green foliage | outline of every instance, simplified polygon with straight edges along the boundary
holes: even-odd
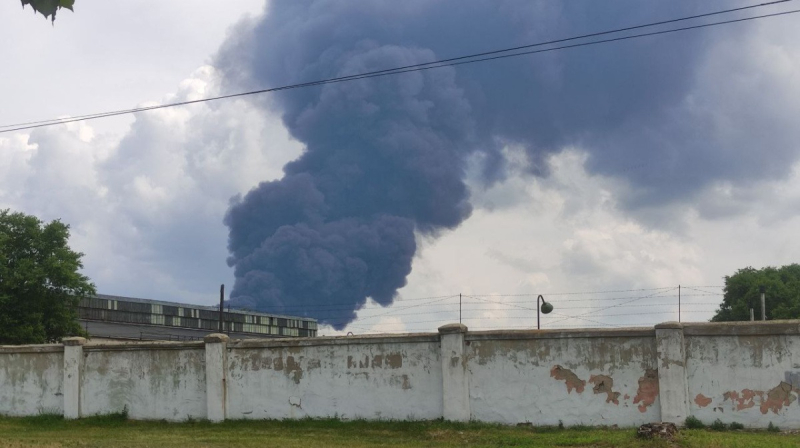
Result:
[[[729,429],[734,430],[744,430],[745,428],[743,424],[738,422],[733,422],[729,424]]]
[[[719,419],[717,419],[708,427],[712,430],[717,431],[724,431],[728,429],[728,426]]]
[[[0,447],[57,446],[109,448],[123,446],[132,448],[141,447],[181,448],[199,446],[211,448],[282,446],[321,446],[333,448],[369,448],[377,446],[400,448],[424,447],[429,448],[522,446],[532,448],[570,447],[637,448],[681,447],[685,448],[732,447],[763,448],[797,448],[797,437],[763,431],[724,432],[696,430],[682,431],[676,441],[638,439],[630,428],[617,429],[599,428],[577,431],[571,428],[559,430],[554,427],[519,427],[481,423],[382,421],[369,422],[361,420],[343,422],[331,419],[271,420],[238,420],[213,423],[202,421],[191,423],[168,423],[157,421],[123,420],[119,417],[100,416],[68,421],[58,416],[30,418],[13,418],[0,416]]]
[[[767,431],[772,432],[780,432],[780,431],[779,427],[770,422],[768,426]]]
[[[744,321],[750,319],[749,309],[752,305],[756,319],[760,319],[761,313],[761,308],[759,287],[764,285],[766,297],[766,313],[767,319],[795,319],[800,318],[800,264],[790,264],[779,268],[768,267],[758,270],[751,267],[738,270],[734,275],[725,278],[724,300],[712,321],[716,322],[729,321]]]
[[[55,20],[57,11],[62,8],[66,8],[74,12],[73,7],[75,0],[21,0],[23,8],[27,5],[30,5],[34,12],[39,12],[46,18],[50,18],[52,23]]]
[[[703,423],[697,418],[693,416],[688,416],[690,417],[687,417],[684,423],[684,427],[688,429],[700,429],[705,428],[705,424]]]
[[[88,278],[78,272],[82,265],[80,260],[83,254],[72,251],[68,246],[69,227],[59,221],[44,223],[34,216],[0,210],[0,344],[21,344],[55,342],[66,336],[79,335],[83,333],[77,320],[77,307],[80,297],[94,295],[95,288]]]

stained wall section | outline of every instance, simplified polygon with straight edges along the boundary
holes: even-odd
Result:
[[[473,419],[508,424],[529,422],[535,425],[609,425],[629,426],[659,420],[658,386],[655,338],[653,329],[634,329],[623,332],[598,330],[581,335],[559,331],[534,332],[476,333],[467,335],[467,356],[470,375],[470,405]]]
[[[209,335],[204,342],[143,342],[87,344],[80,338],[72,338],[63,345],[0,346],[0,414],[20,416],[62,412],[70,418],[126,411],[133,419],[163,419],[175,421],[190,419],[278,419],[321,418],[417,420],[443,418],[462,421],[473,420],[511,424],[619,425],[624,428],[669,417],[679,423],[690,414],[709,424],[716,419],[762,429],[771,423],[782,428],[800,428],[800,321],[695,324],[665,323],[652,328],[470,332],[461,324],[442,326],[439,333],[394,335],[248,340],[230,340],[224,335]]]
[[[437,419],[442,416],[442,374],[439,356],[439,340],[437,334],[399,337],[324,339],[276,343],[268,341],[243,340],[228,346],[227,417],[235,419],[245,418],[264,419],[325,418],[415,420]]]
[[[770,325],[732,324],[725,326],[695,324],[685,326],[690,413],[703,421],[710,422],[717,419],[727,423],[740,422],[750,427],[765,427],[772,423],[781,428],[800,428],[800,341],[797,321]]]
[[[52,414],[63,414],[63,346],[20,346],[18,347],[0,347],[0,415],[25,416],[45,413]]]
[[[86,416],[126,411],[132,419],[163,419],[175,421],[206,418],[206,396],[204,347],[202,343],[165,343],[119,345],[111,344],[85,347],[81,393],[81,415]]]

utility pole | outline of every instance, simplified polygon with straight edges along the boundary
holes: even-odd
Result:
[[[765,293],[766,289],[763,285],[759,287],[760,293],[761,305],[761,309],[762,321],[766,320],[765,298]]]
[[[459,322],[461,325],[462,321],[462,295],[460,292],[459,297]]]
[[[681,285],[679,285],[678,288],[678,322],[681,322]]]
[[[224,299],[224,285],[223,283],[220,287],[220,292],[219,315],[219,331],[220,333],[224,333],[223,311]]]

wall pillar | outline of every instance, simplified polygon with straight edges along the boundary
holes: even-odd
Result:
[[[204,336],[205,348],[206,392],[207,398],[207,417],[210,422],[221,422],[226,419],[227,381],[227,343],[229,339],[227,335],[216,333]]]
[[[470,420],[471,416],[469,397],[469,380],[464,350],[464,337],[468,327],[462,324],[448,324],[439,328],[443,379],[443,420],[465,422]]]
[[[686,352],[683,328],[683,324],[676,322],[666,322],[655,326],[657,350],[657,358],[661,420],[681,425],[689,415],[689,407],[688,384],[686,368]]]
[[[87,339],[80,337],[63,338],[64,352],[64,374],[63,385],[64,419],[77,419],[81,417],[81,388],[84,356],[83,355],[83,348]]]

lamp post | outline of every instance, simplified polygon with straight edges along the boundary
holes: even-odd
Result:
[[[537,329],[540,329],[540,312],[544,314],[549,314],[553,309],[553,305],[545,301],[542,295],[538,295],[537,300]],[[538,304],[541,300],[541,305]]]

